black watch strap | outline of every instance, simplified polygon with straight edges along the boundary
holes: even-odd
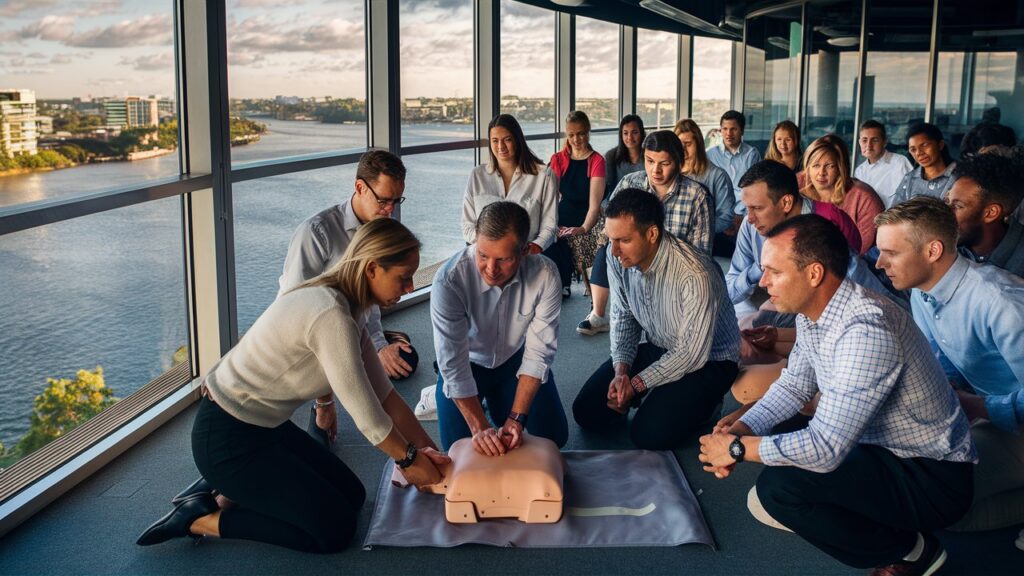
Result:
[[[407,468],[413,464],[418,454],[418,449],[413,443],[409,443],[406,449],[406,453],[404,458],[400,460],[395,460],[396,464],[403,469]]]
[[[734,458],[737,463],[743,462],[745,455],[745,447],[738,436],[729,445],[729,455]]]
[[[519,423],[525,430],[528,418],[528,414],[511,411],[508,416],[508,418]]]

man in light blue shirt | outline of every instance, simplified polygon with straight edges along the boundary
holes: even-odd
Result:
[[[720,128],[722,141],[719,145],[707,150],[708,159],[717,166],[727,172],[730,180],[733,184],[736,203],[735,210],[737,217],[732,228],[724,233],[735,236],[735,231],[739,224],[740,218],[747,212],[741,201],[741,190],[739,182],[749,168],[762,159],[761,153],[751,145],[744,143],[742,139],[745,128],[745,117],[739,111],[731,110],[723,114],[720,121]]]
[[[975,472],[975,494],[973,508],[956,527],[965,530],[991,530],[1024,522],[1024,437],[1020,433],[1024,424],[1024,280],[998,268],[972,262],[956,252],[957,222],[951,209],[938,199],[922,196],[900,204],[877,216],[879,257],[878,266],[888,274],[897,290],[913,289],[911,299],[914,319],[945,369],[949,381],[959,386],[959,399],[967,415],[976,422],[972,430],[981,461]]]
[[[971,503],[975,451],[968,421],[936,358],[909,315],[889,300],[844,278],[849,248],[841,233],[824,219],[802,214],[771,229],[762,254],[762,283],[778,310],[798,314],[796,343],[786,369],[761,400],[723,418],[712,433],[701,438],[700,462],[720,479],[728,476],[736,463],[749,460],[766,464],[758,479],[755,494],[766,512],[776,521],[841,562],[859,568],[882,568],[886,574],[931,574],[945,561],[945,553],[932,532],[959,521]],[[775,434],[772,429],[792,417],[820,391],[815,414],[805,429]]]
[[[476,221],[476,242],[456,253],[434,276],[431,301],[431,316],[439,376],[435,393],[441,439],[445,451],[458,439],[472,436],[475,450],[495,457],[521,445],[523,429],[536,436],[548,438],[561,447],[568,439],[567,420],[550,370],[556,351],[562,287],[556,265],[546,257],[528,254],[530,219],[526,210],[514,202],[502,201],[485,206]],[[486,399],[490,419],[485,415],[481,400]]]

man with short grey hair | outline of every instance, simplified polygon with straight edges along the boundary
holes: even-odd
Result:
[[[481,454],[496,456],[520,446],[524,430],[562,446],[568,439],[567,421],[551,371],[557,346],[558,323],[561,306],[561,282],[556,266],[548,257],[528,254],[530,219],[526,210],[514,202],[502,201],[485,206],[476,220],[476,242],[458,251],[436,274],[432,285],[431,316],[439,375],[435,393],[441,441],[445,451],[459,438],[472,437],[474,448]],[[490,420],[484,411],[482,400],[486,399]]]

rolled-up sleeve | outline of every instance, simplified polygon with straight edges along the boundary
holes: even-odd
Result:
[[[1024,425],[1024,391],[1018,390],[1009,394],[989,396],[985,398],[985,404],[991,423],[1001,430],[1012,433],[1017,434]]]
[[[528,326],[525,339],[523,359],[516,377],[523,375],[534,377],[543,382],[547,381],[550,368],[554,361],[558,340],[558,330],[561,307],[561,296],[560,283],[557,273],[553,269],[550,274],[545,275],[544,283],[535,305],[534,315]]]
[[[462,299],[462,295],[450,281],[440,278],[443,268],[433,282],[430,306],[435,352],[440,374],[443,380],[443,392],[447,398],[463,398],[477,395],[477,387],[470,367],[468,333],[469,327],[468,310]]]

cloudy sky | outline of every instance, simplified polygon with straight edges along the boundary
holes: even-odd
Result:
[[[174,93],[173,6],[171,0],[80,0],[74,3],[51,0],[0,0],[0,88],[34,88],[39,98],[61,98],[161,94]],[[272,97],[276,95],[365,97],[365,67],[362,0],[228,0],[229,85],[232,97]],[[472,96],[472,5],[470,0],[402,0],[401,5],[402,92],[404,96]],[[550,12],[508,0],[502,2],[502,93],[531,97],[553,97],[554,16]],[[617,27],[608,23],[579,19],[577,29],[577,94],[581,97],[614,97],[617,78]],[[638,89],[640,97],[670,97],[674,95],[675,43],[670,35],[651,32],[640,33]],[[695,48],[695,98],[727,97],[729,43],[701,40]]]

